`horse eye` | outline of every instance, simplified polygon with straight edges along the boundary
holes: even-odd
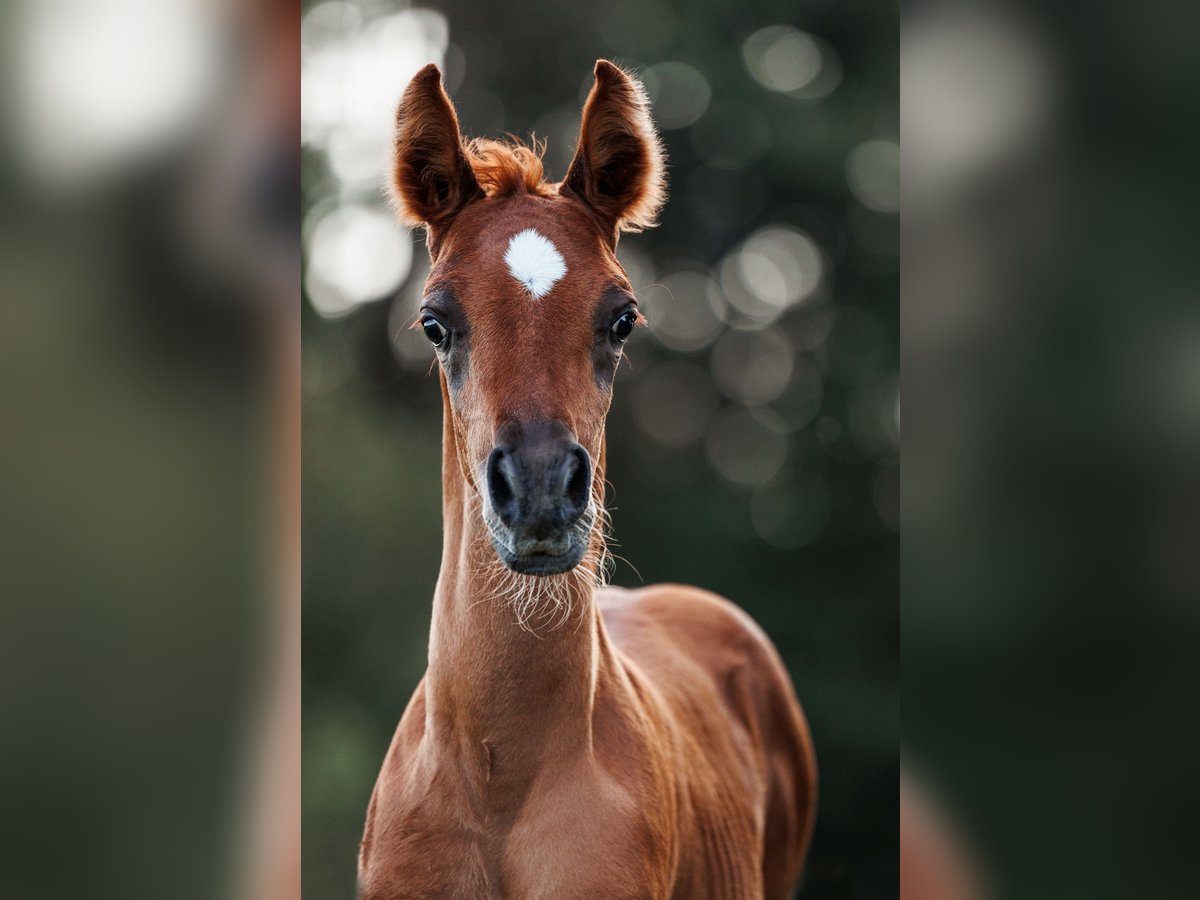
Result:
[[[615,339],[619,343],[624,343],[630,336],[635,326],[636,316],[631,310],[620,316],[613,325],[611,331]]]
[[[441,347],[444,343],[448,335],[447,329],[435,318],[431,316],[427,316],[422,320],[421,325],[425,335],[435,347]]]

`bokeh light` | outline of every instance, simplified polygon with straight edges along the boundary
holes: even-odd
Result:
[[[318,206],[319,220],[304,227],[306,293],[314,309],[324,317],[339,317],[361,304],[388,298],[407,278],[412,264],[412,241],[396,223],[386,203],[384,190],[392,137],[393,111],[403,88],[420,67],[430,62],[444,65],[449,47],[449,28],[445,16],[431,9],[386,10],[378,4],[331,0],[312,7],[302,19],[302,142],[321,155],[330,177],[312,199]],[[496,99],[481,90],[463,97],[468,112],[488,126],[503,126],[503,112]]]
[[[788,445],[786,437],[766,426],[748,410],[740,407],[731,407],[722,411],[707,436],[706,449],[709,459],[719,472],[734,485],[747,486],[762,484],[778,473],[787,459]]]
[[[745,40],[742,46],[742,57],[748,71],[763,86],[773,91],[804,99],[819,99],[831,93],[841,81],[842,75],[840,59],[831,46],[813,35],[787,25],[773,25],[756,31]]]
[[[1019,154],[1020,149],[1036,141],[1048,122],[1056,85],[1052,65],[1039,43],[1018,20],[982,5],[966,5],[937,15],[913,16],[900,47],[904,114],[901,127],[908,160],[905,177],[919,200],[937,201],[981,172]]]
[[[654,338],[668,349],[684,352],[700,350],[710,345],[721,331],[724,308],[718,296],[710,288],[713,279],[708,272],[698,267],[678,269],[663,276],[661,280],[642,289],[638,296],[639,303],[648,319]]]
[[[758,230],[722,260],[720,285],[736,315],[730,322],[736,327],[752,329],[765,327],[778,319],[788,307],[802,302],[813,296],[821,284],[825,266],[821,251],[807,234],[795,228],[774,225]]]
[[[714,346],[711,357],[712,380],[726,396],[746,405],[762,404],[777,399],[787,388],[793,372],[792,350],[786,338],[778,329],[756,332],[726,331]]]
[[[851,189],[858,200],[870,209],[884,213],[897,213],[900,208],[900,146],[893,140],[869,140],[854,148],[847,159],[847,178]]]
[[[401,284],[411,268],[413,253],[412,241],[395,223],[386,209],[358,204],[343,204],[316,211],[318,219],[308,231],[310,250],[306,273],[307,291],[314,308],[324,317],[342,316],[361,303],[385,298]]]
[[[651,66],[642,73],[646,90],[654,108],[655,121],[659,128],[668,131],[684,128],[696,122],[708,108],[712,93],[708,80],[697,68],[684,62],[668,61]]]
[[[27,170],[48,184],[71,185],[89,181],[150,157],[195,124],[220,87],[220,22],[202,0],[98,0],[84,4],[49,0],[16,5],[11,25],[23,35],[13,48],[15,75],[8,83],[17,120],[11,134],[18,144]]]
[[[381,155],[376,158],[376,176],[382,176],[392,131],[392,112],[405,85],[421,66],[431,62],[443,65],[449,38],[446,17],[431,9],[405,9],[380,15],[378,4],[362,5],[344,0],[330,0],[311,9],[302,19],[302,141],[324,150],[335,133],[342,140],[354,140],[369,144]]]

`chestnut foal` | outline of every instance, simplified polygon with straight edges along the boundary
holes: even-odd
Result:
[[[807,727],[781,660],[761,630],[730,602],[695,588],[665,585],[629,591],[603,587],[604,422],[623,343],[643,318],[614,252],[619,232],[649,227],[664,197],[662,155],[641,86],[619,68],[600,60],[584,111],[577,152],[561,185],[544,183],[538,154],[522,146],[464,139],[436,67],[428,65],[408,85],[398,109],[393,187],[403,219],[426,226],[432,265],[418,324],[437,350],[443,399],[444,550],[434,600],[427,672],[400,721],[370,802],[359,862],[360,893],[370,900],[398,898],[691,898],[709,900],[788,897],[797,881],[811,833],[815,802],[815,765]]]

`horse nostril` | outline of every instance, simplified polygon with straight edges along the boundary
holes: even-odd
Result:
[[[507,447],[496,447],[489,455],[486,471],[487,475],[487,485],[493,509],[497,515],[506,526],[513,527],[517,520],[519,512],[519,504],[514,481],[515,472],[511,453]]]
[[[558,544],[566,540],[566,531],[580,521],[590,504],[592,484],[592,466],[590,457],[584,448],[557,430],[527,428],[516,441],[498,444],[488,455],[484,469],[486,491],[495,520],[510,532],[509,537],[516,547],[528,542]]]
[[[590,459],[586,451],[582,446],[575,443],[567,453],[564,469],[564,515],[570,525],[576,522],[586,510],[590,498],[591,482],[591,470]]]

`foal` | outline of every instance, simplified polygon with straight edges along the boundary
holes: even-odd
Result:
[[[689,898],[715,900],[788,897],[798,877],[811,833],[815,801],[815,767],[808,731],[785,670],[763,632],[732,603],[695,588],[666,585],[627,591],[603,587],[604,422],[623,345],[643,317],[614,252],[619,232],[649,227],[664,197],[662,154],[640,85],[615,66],[600,60],[585,108],[576,155],[562,184],[544,183],[539,156],[526,147],[462,139],[455,113],[432,64],[415,76],[398,106],[393,182],[401,217],[425,225],[432,264],[418,323],[436,350],[443,398],[444,547],[434,599],[428,669],[400,721],[370,802],[359,862],[360,893],[369,900],[400,898]]]

